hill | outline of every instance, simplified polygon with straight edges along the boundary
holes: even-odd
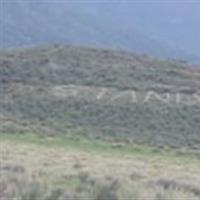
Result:
[[[89,138],[94,138],[104,140],[113,140],[119,142],[148,144],[160,147],[167,147],[193,149],[200,149],[200,138],[199,134],[200,126],[199,110],[200,70],[191,65],[173,60],[162,60],[150,57],[123,52],[83,47],[73,46],[51,45],[53,46],[45,46],[4,51],[0,53],[0,132],[5,133],[27,133],[55,135],[61,134],[83,136]]]

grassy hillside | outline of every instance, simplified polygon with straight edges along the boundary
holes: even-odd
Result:
[[[200,149],[200,138],[199,134],[200,126],[200,118],[199,114],[200,108],[199,94],[200,86],[200,70],[185,63],[172,60],[161,60],[146,56],[142,56],[123,52],[118,52],[82,47],[53,45],[55,46],[37,47],[26,49],[11,50],[0,53],[0,132],[5,133],[32,133],[54,135],[62,134],[67,135],[74,135],[119,142],[126,144],[148,144],[160,147],[167,147],[193,149]],[[165,102],[155,98],[155,94],[165,99]],[[166,95],[170,94],[170,101],[166,102]]]
[[[0,194],[0,199],[33,200],[81,200],[85,199],[98,200],[167,200],[188,199],[198,200],[200,196],[200,138],[199,134],[200,126],[200,78],[200,70],[191,65],[173,60],[161,60],[150,57],[106,50],[82,47],[53,45],[42,47],[35,47],[28,49],[19,49],[0,52]]]

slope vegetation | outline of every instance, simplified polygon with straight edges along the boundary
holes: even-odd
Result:
[[[32,133],[53,135],[57,134],[76,135],[80,135],[86,137],[107,140],[114,140],[117,142],[150,144],[159,147],[166,147],[194,149],[200,149],[200,118],[199,114],[200,108],[200,70],[191,65],[173,60],[160,60],[151,57],[107,50],[82,47],[53,45],[52,46],[36,47],[25,49],[11,50],[0,53],[0,132],[7,133]]]

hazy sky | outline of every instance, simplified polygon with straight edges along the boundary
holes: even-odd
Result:
[[[92,23],[93,27],[97,27],[102,23],[106,24],[107,27],[112,26],[112,28],[119,27],[127,30],[134,29],[159,42],[177,49],[181,49],[190,54],[195,54],[199,57],[200,47],[200,0],[55,0],[0,0],[5,5],[0,15],[6,23],[10,24],[14,27],[16,25],[15,30],[16,34],[20,34],[18,27],[20,26],[21,33],[25,32],[25,35],[29,35],[27,29],[32,29],[34,25],[36,27],[42,21],[48,21],[48,18],[55,22],[54,24],[48,24],[49,30],[54,28],[55,24],[61,23],[60,28],[63,29],[62,24],[70,22],[70,17],[74,20],[79,18],[79,20],[83,18],[85,23],[87,21],[88,26]],[[27,24],[32,22],[31,20],[39,22],[39,23]],[[41,27],[41,30],[37,29],[41,32],[46,27]],[[73,14],[71,16],[67,15],[69,12]],[[30,6],[30,2],[34,2],[35,3]],[[84,25],[79,21],[80,26]],[[76,23],[75,21],[71,21],[71,23]],[[33,18],[39,18],[36,20]],[[34,34],[40,34],[39,32]],[[60,19],[57,15],[61,17]]]
[[[172,45],[176,46],[180,46],[180,48],[187,49],[190,51],[195,52],[200,51],[199,45],[200,41],[200,0],[145,0],[141,1],[137,0],[133,1],[129,0],[119,1],[115,0],[111,0],[110,3],[94,3],[87,7],[90,8],[95,7],[96,11],[100,13],[106,12],[112,17],[117,17],[123,23],[127,23],[131,26],[136,26],[140,29],[145,31],[146,34],[151,34],[151,36],[157,39],[158,38],[161,40],[166,41]],[[103,2],[108,2],[104,0]]]

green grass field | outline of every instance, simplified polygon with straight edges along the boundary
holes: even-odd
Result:
[[[105,200],[110,198],[117,199],[176,199],[199,199],[200,195],[200,159],[198,154],[186,153],[180,151],[170,150],[163,150],[145,146],[134,145],[85,139],[80,137],[72,137],[68,136],[58,137],[45,137],[29,134],[0,134],[0,158],[1,166],[0,171],[1,184],[10,183],[7,185],[13,185],[13,180],[19,186],[13,190],[19,191],[15,195],[26,197],[38,187],[45,189],[38,194],[35,200],[41,199],[45,199],[44,194],[48,193],[55,190],[60,191],[59,196],[65,195],[66,192],[72,196],[77,194],[82,200],[84,196],[92,199],[105,198],[100,195],[106,194]],[[4,195],[10,196],[8,188],[4,191]],[[20,187],[26,187],[22,185],[26,185],[30,189],[21,190]]]

